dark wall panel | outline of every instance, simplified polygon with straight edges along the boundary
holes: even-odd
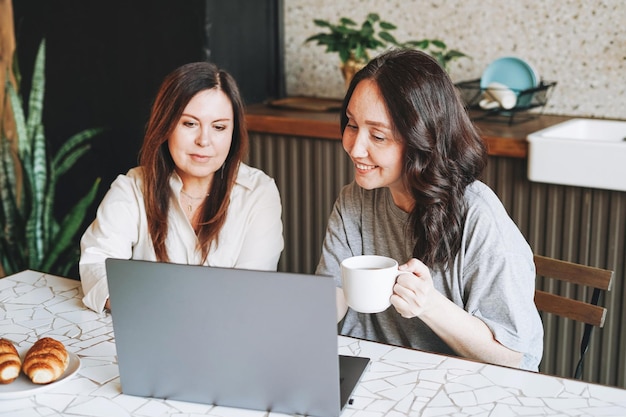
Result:
[[[236,0],[232,1],[214,0],[206,0],[206,12],[207,54],[209,59],[229,71],[237,80],[246,103],[258,103],[270,98],[283,97],[284,91],[282,28],[282,0]]]

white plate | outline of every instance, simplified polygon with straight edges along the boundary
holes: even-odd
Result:
[[[30,396],[47,391],[56,387],[70,379],[73,375],[77,373],[80,368],[80,358],[75,354],[68,351],[69,359],[69,363],[67,369],[60,378],[53,382],[44,385],[32,383],[30,379],[22,372],[16,380],[9,384],[0,384],[0,400],[16,399]]]

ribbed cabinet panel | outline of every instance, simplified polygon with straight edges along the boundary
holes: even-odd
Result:
[[[498,157],[490,157],[482,179],[494,190],[530,244],[535,253],[615,271],[613,289],[600,301],[609,308],[604,329],[594,329],[584,368],[583,378],[591,382],[626,387],[626,289],[625,285],[626,233],[626,193],[622,192],[536,183],[527,181],[525,159]],[[353,165],[343,150],[340,141],[332,140],[251,133],[248,163],[263,170],[275,179],[282,197],[285,248],[279,264],[279,271],[313,273],[318,262],[328,217],[341,188],[353,179]],[[565,319],[544,315],[544,358],[541,365],[541,372],[568,377],[572,377],[579,353],[578,349],[582,333],[582,326]],[[538,288],[588,300],[590,293],[582,292],[568,284],[556,284],[547,280],[538,280]]]
[[[529,242],[535,253],[583,264],[614,270],[613,288],[599,301],[608,308],[605,328],[593,330],[591,344],[586,357],[583,379],[598,383],[626,387],[626,333],[625,320],[626,290],[625,286],[626,232],[626,192],[528,182],[526,175],[526,160],[513,158],[491,157],[482,179],[499,195],[509,213]],[[543,317],[545,330],[544,357],[540,368],[542,372],[568,377],[572,377],[579,355],[579,347],[583,329],[583,325],[545,313]],[[579,290],[574,285],[565,283],[557,284],[549,280],[538,280],[537,288],[589,301],[592,292]]]
[[[319,260],[327,222],[334,203],[342,187],[352,181],[354,175],[351,161],[344,151],[340,141],[299,137],[299,138],[253,133],[250,140],[249,164],[264,170],[267,174],[274,178],[280,192],[283,205],[283,218],[285,242],[285,248],[279,264],[279,270],[292,272],[313,273]]]

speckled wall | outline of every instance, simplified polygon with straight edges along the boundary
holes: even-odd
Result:
[[[502,56],[516,56],[530,63],[544,80],[557,82],[545,108],[544,113],[581,116],[626,119],[626,3],[622,0],[526,0],[517,2],[504,0],[403,0],[399,1],[363,0],[284,0],[285,60],[286,86],[288,95],[303,95],[325,97],[342,97],[344,90],[337,54],[326,54],[323,47],[310,43],[304,44],[304,39],[322,29],[313,24],[314,17],[335,22],[342,16],[349,17],[360,24],[369,12],[379,13],[382,19],[396,24],[399,28],[392,32],[399,41],[428,38],[440,38],[451,48],[461,50],[473,58],[455,61],[449,71],[454,82],[479,78],[489,63]]]

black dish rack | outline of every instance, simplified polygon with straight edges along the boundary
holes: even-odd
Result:
[[[538,86],[530,89],[522,90],[512,90],[517,93],[518,99],[515,107],[507,110],[500,108],[485,110],[480,107],[479,103],[484,97],[484,93],[485,89],[481,87],[480,79],[458,82],[456,86],[459,90],[462,99],[471,113],[473,119],[478,120],[490,118],[492,120],[512,124],[526,121],[534,118],[541,113],[557,83],[555,81],[549,82],[542,80]],[[540,108],[541,112],[529,112],[530,109]]]

